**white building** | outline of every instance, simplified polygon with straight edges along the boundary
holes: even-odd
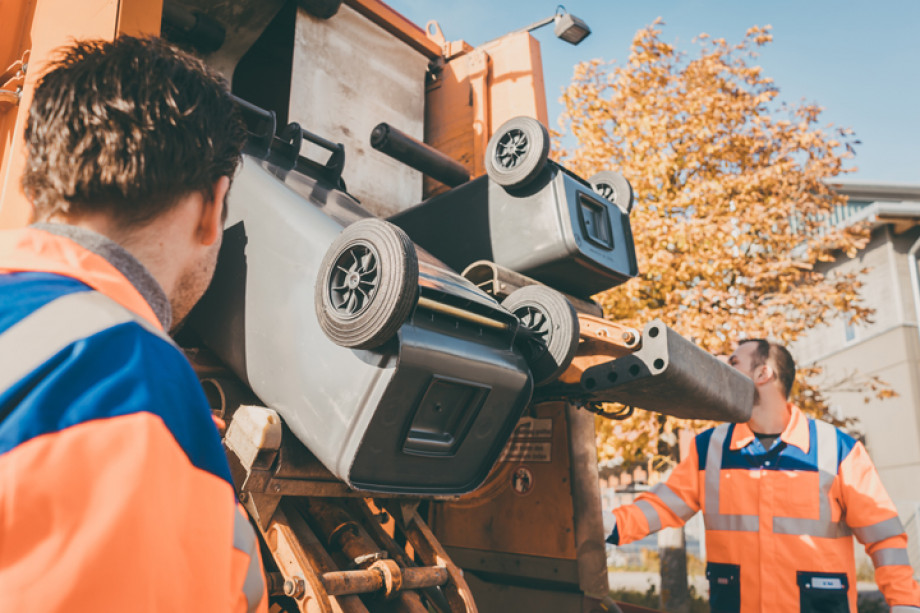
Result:
[[[841,381],[849,381],[827,394],[834,414],[858,418],[856,431],[861,435],[889,493],[896,503],[911,536],[911,558],[915,568],[920,570],[920,531],[917,510],[920,505],[920,327],[920,271],[917,266],[920,255],[920,185],[846,183],[833,186],[849,197],[849,205],[840,209],[834,221],[843,225],[865,220],[871,227],[871,241],[854,259],[843,257],[824,267],[824,273],[845,272],[869,268],[863,279],[862,295],[865,305],[875,310],[871,323],[850,325],[846,316],[814,330],[791,348],[800,365],[818,364],[825,369],[820,382],[832,388]],[[878,376],[898,394],[894,399],[864,401],[871,394],[864,385],[867,377]]]

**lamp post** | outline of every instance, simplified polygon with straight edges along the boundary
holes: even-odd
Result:
[[[577,45],[591,33],[591,29],[584,21],[572,14],[567,12],[564,6],[558,5],[555,15],[536,22],[517,31],[520,32],[530,32],[554,22],[554,33],[556,37],[573,45]]]

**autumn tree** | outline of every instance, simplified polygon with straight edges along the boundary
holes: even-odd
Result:
[[[819,126],[821,110],[816,104],[781,105],[778,88],[755,63],[756,50],[771,41],[770,27],[752,27],[738,45],[702,34],[694,41],[699,53],[692,59],[661,39],[661,20],[638,32],[624,67],[596,60],[578,65],[563,98],[562,135],[572,135],[578,144],[559,155],[567,166],[586,178],[601,170],[618,170],[630,180],[638,197],[631,219],[640,277],[598,296],[608,318],[639,328],[656,317],[713,354],[728,353],[739,338],[762,337],[789,344],[814,327],[845,312],[857,322],[871,315],[859,301],[859,274],[830,276],[821,273],[819,263],[846,254],[853,255],[868,239],[866,228],[835,226],[828,221],[845,199],[829,189],[825,181],[846,171],[842,163],[852,155],[852,131]],[[677,461],[677,430],[687,423],[639,410],[622,421],[598,420],[598,439],[601,459],[620,458],[627,466],[652,455],[660,471]],[[689,607],[683,537],[661,549],[662,606],[675,612]],[[825,412],[824,398],[803,374],[795,390],[796,401],[813,415]]]
[[[844,161],[852,155],[853,138],[850,129],[819,126],[821,108],[814,104],[779,104],[779,89],[755,63],[757,49],[771,42],[770,27],[752,27],[738,45],[702,33],[694,42],[699,54],[692,59],[662,40],[661,20],[636,33],[627,63],[622,66],[597,60],[576,65],[573,81],[563,94],[562,135],[571,134],[578,144],[559,153],[565,164],[583,177],[607,169],[620,171],[630,180],[638,199],[631,217],[640,277],[598,296],[608,318],[639,327],[656,317],[712,353],[728,353],[740,337],[765,337],[789,344],[812,328],[843,313],[862,321],[871,314],[859,301],[859,274],[828,276],[815,265],[844,254],[853,255],[868,240],[865,228],[830,225],[830,215],[845,202],[824,181],[845,172]],[[622,457],[626,462],[674,448],[676,422],[641,410],[624,422],[599,421],[601,458]],[[817,413],[825,409],[820,393],[806,384],[797,390],[805,408]]]

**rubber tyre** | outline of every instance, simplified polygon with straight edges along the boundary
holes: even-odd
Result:
[[[594,191],[621,209],[623,213],[628,215],[632,210],[634,203],[634,193],[630,183],[621,173],[613,171],[600,171],[592,176],[589,181]]]
[[[403,230],[385,221],[374,218],[361,220],[346,227],[329,248],[321,264],[315,287],[315,307],[319,324],[329,339],[340,346],[357,349],[373,349],[391,339],[406,320],[417,302],[418,290],[418,259],[415,246]]]
[[[545,167],[549,150],[549,136],[545,127],[538,120],[528,117],[522,116],[508,120],[492,135],[487,146],[485,161],[486,172],[491,180],[507,189],[514,189],[524,187],[534,179]]]
[[[541,385],[553,381],[567,369],[576,353],[579,340],[579,324],[577,314],[570,302],[560,293],[546,286],[532,285],[523,287],[513,292],[502,302],[502,306],[515,315],[522,325],[536,331],[542,342],[535,340],[528,341],[519,346],[530,365],[535,385]]]

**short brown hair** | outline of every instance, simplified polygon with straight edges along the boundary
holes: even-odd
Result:
[[[93,40],[76,42],[62,49],[36,88],[25,130],[28,159],[21,186],[33,205],[36,220],[58,213],[68,216],[102,212],[125,225],[143,224],[171,208],[181,196],[198,190],[212,198],[211,188],[221,176],[234,176],[246,135],[238,110],[222,79],[201,61],[158,38],[122,37],[113,41]]]
[[[757,367],[765,364],[769,361],[776,372],[777,377],[781,384],[786,398],[789,398],[795,380],[796,368],[794,360],[789,351],[782,345],[763,339],[752,338],[740,341],[738,345],[746,343],[755,343],[756,347],[753,356],[752,366]]]

